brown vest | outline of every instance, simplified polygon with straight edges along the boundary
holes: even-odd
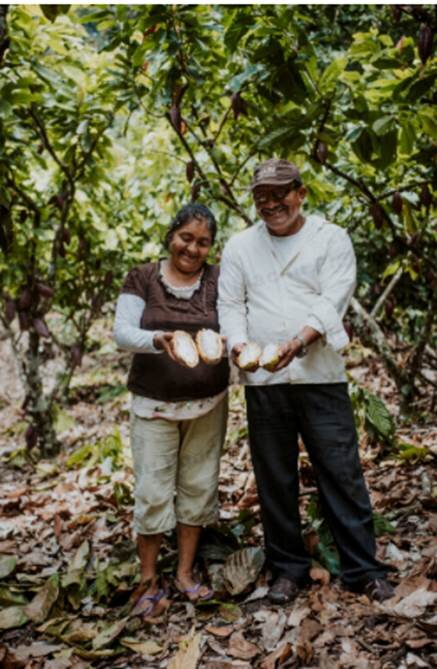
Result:
[[[217,266],[205,265],[200,285],[190,299],[178,299],[167,291],[160,277],[159,263],[149,263],[136,268],[129,273],[121,292],[137,295],[146,302],[140,325],[143,329],[168,331],[183,330],[194,334],[203,327],[219,331],[218,317],[216,308],[219,270]],[[128,378],[128,389],[135,394],[163,401],[178,401],[200,399],[213,396],[226,389],[229,379],[229,368],[227,359],[223,359],[217,366],[206,365],[202,360],[195,368],[187,368],[175,362],[166,353],[154,354],[138,354],[134,354]]]

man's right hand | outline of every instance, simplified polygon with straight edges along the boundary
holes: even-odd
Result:
[[[173,332],[161,332],[154,335],[153,339],[153,343],[156,349],[161,350],[167,353],[171,359],[178,363],[178,361],[174,355],[171,344],[173,337]]]

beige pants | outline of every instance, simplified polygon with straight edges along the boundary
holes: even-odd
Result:
[[[176,421],[142,418],[132,414],[131,421],[131,441],[135,478],[134,530],[139,534],[156,534],[172,530],[178,522],[195,526],[205,526],[216,520],[218,512],[218,479],[220,455],[226,432],[227,408],[227,396],[215,408],[205,415],[191,420]]]

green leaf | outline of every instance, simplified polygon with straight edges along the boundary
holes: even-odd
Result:
[[[375,534],[377,537],[381,536],[385,534],[391,534],[396,533],[396,529],[390,522],[390,521],[380,514],[374,511],[373,515],[373,519]]]
[[[348,62],[346,57],[340,57],[333,61],[324,71],[319,81],[319,89],[321,93],[326,94],[334,90],[338,79],[344,70]]]
[[[395,428],[393,418],[382,399],[371,393],[366,393],[366,419],[375,429],[379,435],[386,439],[392,437]]]

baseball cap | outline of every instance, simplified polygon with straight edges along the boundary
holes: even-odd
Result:
[[[284,159],[278,159],[272,158],[258,165],[255,169],[250,189],[252,190],[258,186],[263,185],[287,185],[294,181],[301,182],[300,172],[295,165]]]

